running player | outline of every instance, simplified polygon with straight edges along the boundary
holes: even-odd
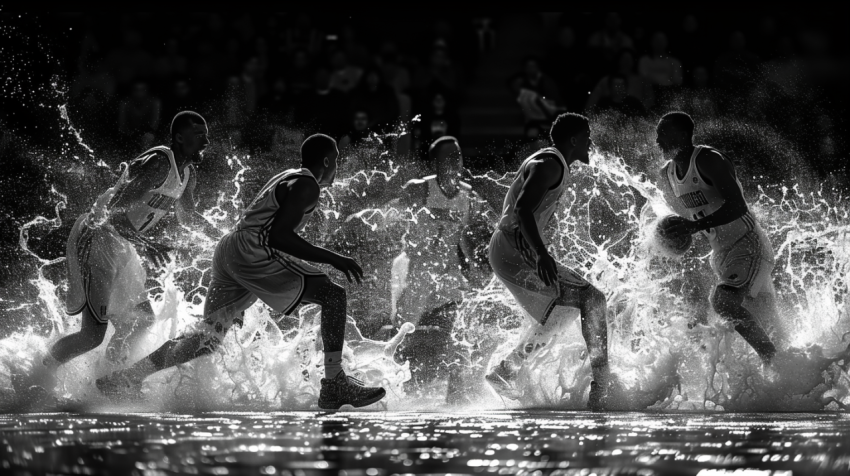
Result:
[[[67,243],[67,263],[69,287],[66,300],[68,315],[82,314],[81,331],[65,336],[55,343],[44,360],[45,367],[51,369],[99,346],[103,340],[110,320],[117,329],[106,354],[114,359],[126,355],[130,347],[155,320],[145,287],[146,275],[139,251],[155,265],[162,265],[167,261],[170,248],[156,241],[152,236],[161,236],[168,215],[174,214],[181,225],[214,234],[214,228],[195,211],[193,192],[196,184],[195,165],[201,162],[204,150],[210,142],[207,137],[208,129],[205,120],[196,112],[182,111],[175,116],[171,125],[171,147],[158,146],[146,151],[127,166],[116,184],[97,199],[90,212],[80,216],[73,227]]]
[[[446,357],[446,348],[456,312],[464,290],[468,289],[467,276],[471,277],[476,273],[483,274],[483,270],[478,270],[470,241],[463,236],[474,219],[480,221],[489,208],[461,178],[464,163],[460,147],[455,137],[445,136],[433,142],[429,149],[430,160],[435,166],[436,174],[412,180],[403,185],[402,205],[412,211],[415,218],[409,225],[404,241],[404,251],[394,260],[392,280],[402,285],[395,302],[400,323],[411,322],[417,325],[417,329],[403,344],[402,354],[410,360],[415,380],[431,380],[441,373],[441,361]]]
[[[761,295],[769,299],[774,293],[771,275],[774,264],[774,256],[771,244],[750,210],[743,196],[743,190],[733,165],[722,153],[708,146],[695,146],[693,142],[694,122],[685,112],[672,112],[663,116],[657,126],[657,142],[669,162],[662,167],[658,183],[667,203],[676,213],[687,220],[661,231],[674,238],[701,232],[708,240],[712,249],[711,265],[720,280],[709,297],[713,308],[720,316],[734,324],[734,328],[758,354],[765,363],[769,363],[776,353],[776,349],[764,327],[745,306]],[[765,308],[772,314],[772,305]]]
[[[346,376],[341,366],[346,317],[346,293],[344,288],[332,282],[326,274],[301,260],[329,264],[345,274],[349,282],[362,280],[362,270],[354,260],[309,243],[299,235],[317,206],[321,187],[331,186],[335,178],[339,153],[335,140],[323,134],[317,134],[307,138],[301,146],[302,168],[286,170],[270,180],[243,213],[234,231],[224,236],[216,247],[212,267],[212,279],[205,304],[204,319],[200,329],[169,342],[129,368],[97,380],[97,387],[106,395],[138,394],[143,380],[151,374],[213,352],[221,342],[234,321],[259,298],[275,311],[289,314],[302,302],[319,304],[322,308],[321,331],[324,348],[325,377],[321,383],[319,406],[324,409],[336,409],[346,404],[361,407],[378,401],[386,394],[383,388],[364,387],[358,380]]]
[[[541,149],[529,156],[522,164],[505,198],[501,217],[490,243],[490,262],[495,274],[515,298],[523,309],[542,326],[539,333],[546,335],[558,327],[554,324],[547,325],[548,317],[555,306],[579,308],[581,317],[581,328],[588,350],[593,378],[588,405],[593,410],[603,410],[607,399],[609,380],[607,341],[606,300],[604,294],[575,272],[555,260],[548,251],[544,230],[555,213],[558,201],[568,183],[569,165],[575,161],[589,163],[589,150],[592,144],[588,119],[576,114],[566,113],[558,116],[551,127],[550,137],[554,146]],[[526,356],[524,341],[485,378],[502,395],[512,397],[517,395],[514,385],[518,370]]]

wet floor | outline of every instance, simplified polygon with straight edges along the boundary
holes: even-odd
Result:
[[[721,474],[802,475],[850,475],[850,414],[597,414],[581,412],[520,411],[514,412],[442,413],[397,412],[341,413],[286,412],[278,413],[135,414],[36,414],[0,416],[2,474],[18,475],[43,474],[139,475],[202,474],[357,475],[434,474],[623,475],[717,475]],[[741,469],[759,469],[763,472],[746,472]]]

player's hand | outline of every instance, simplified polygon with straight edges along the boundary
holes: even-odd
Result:
[[[330,263],[333,267],[342,272],[346,275],[347,280],[352,284],[355,280],[359,284],[361,283],[363,276],[363,271],[359,264],[352,258],[340,255],[337,255],[337,259]]]
[[[149,241],[146,241],[143,245],[143,251],[144,255],[152,264],[158,268],[164,267],[171,259],[169,253],[175,250],[170,247]]]
[[[539,253],[536,260],[537,268],[537,274],[547,287],[558,282],[558,276],[557,263],[548,252],[544,251]]]
[[[660,230],[661,235],[669,238],[676,239],[691,235],[699,231],[696,222],[683,219],[664,229]]]

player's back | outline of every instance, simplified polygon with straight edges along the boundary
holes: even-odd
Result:
[[[548,190],[539,206],[534,210],[533,214],[541,236],[545,240],[544,230],[552,218],[556,210],[558,201],[565,188],[569,168],[562,154],[556,148],[548,147],[539,150],[527,158],[520,167],[514,180],[510,186],[504,200],[502,212],[497,228],[506,232],[514,232],[520,225],[515,211],[517,202],[528,175],[528,168],[533,160],[537,159],[543,154],[553,155],[559,159],[563,167],[563,171],[561,179],[557,186]]]
[[[301,177],[316,181],[309,169],[301,169],[290,169],[283,172],[270,179],[242,214],[236,228],[238,231],[253,230],[266,235],[278,210],[287,205],[278,203],[275,191],[277,186],[283,182]],[[306,213],[295,231],[298,232],[302,230],[313,211]]]

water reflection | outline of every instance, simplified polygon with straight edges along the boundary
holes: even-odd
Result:
[[[770,472],[758,474],[850,475],[850,416],[839,414],[596,414],[580,412],[527,412],[429,413],[314,413],[310,412],[180,414],[37,414],[0,416],[2,474],[134,474],[147,476],[178,474],[260,474],[307,475],[316,474],[367,475],[456,473],[473,474],[596,475],[613,474],[653,475],[658,474],[732,474],[736,468],[759,468]]]

